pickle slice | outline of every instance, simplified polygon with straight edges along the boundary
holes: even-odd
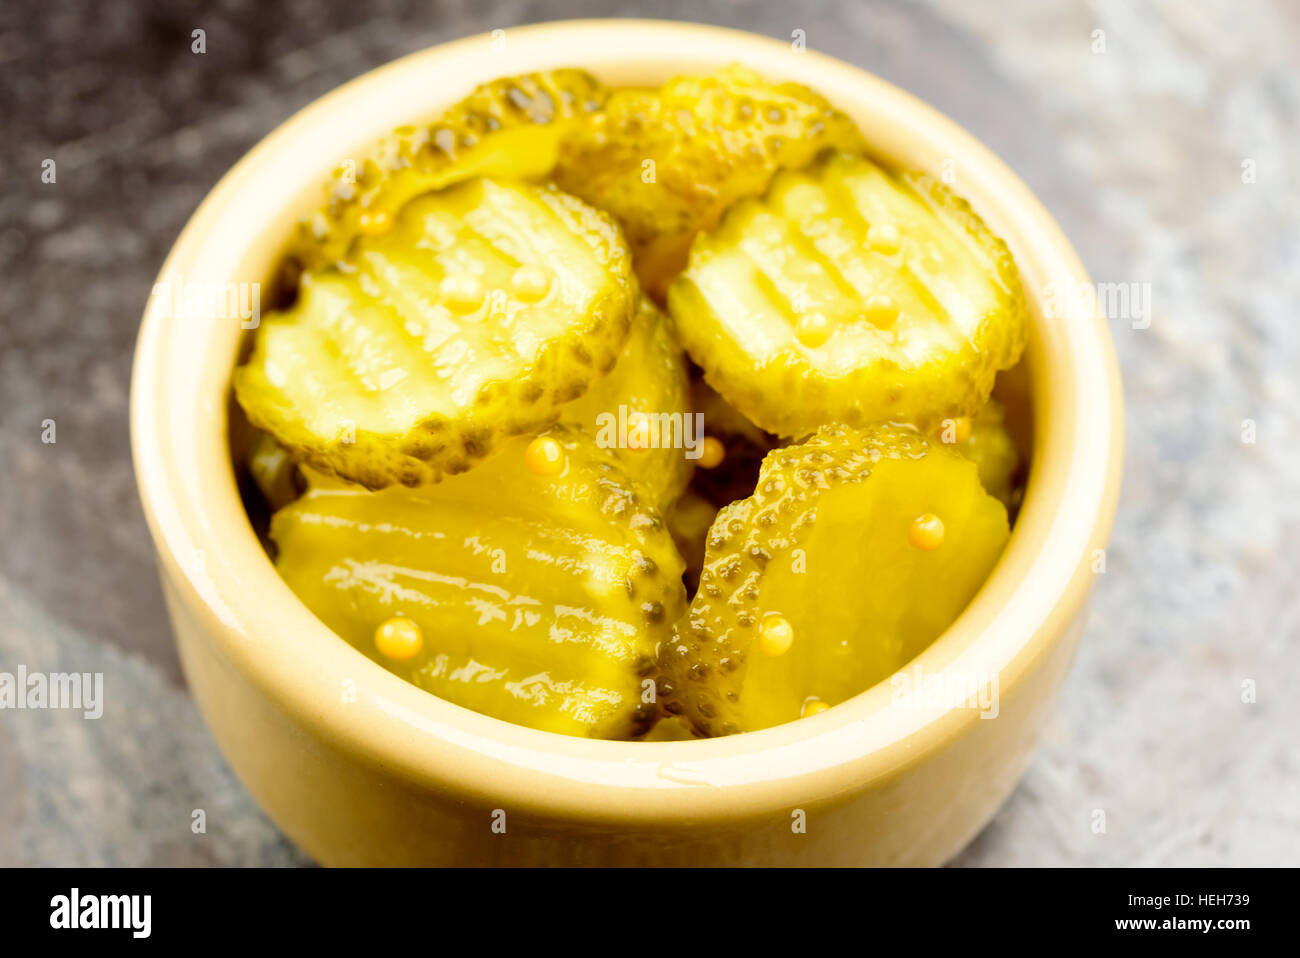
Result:
[[[415,490],[396,485],[374,493],[326,478],[273,518],[271,534],[279,549],[276,568],[312,612],[349,643],[396,674],[452,703],[532,728],[583,736],[624,739],[644,732],[659,711],[645,689],[656,649],[683,611],[682,562],[663,523],[613,457],[577,427],[559,424],[539,437],[514,439],[469,474]]]
[[[613,370],[595,383],[582,397],[565,407],[560,420],[581,425],[604,447],[613,449],[628,475],[644,485],[656,509],[665,514],[689,482],[692,466],[686,452],[698,442],[691,408],[689,375],[684,354],[673,335],[666,318],[650,300],[643,296],[631,332]]]
[[[776,169],[804,167],[824,148],[862,149],[860,135],[850,120],[813,91],[794,83],[769,84],[751,70],[732,65],[709,76],[678,76],[657,90],[627,89],[613,92],[605,105],[564,140],[554,176],[563,188],[614,214],[626,230],[643,286],[662,303],[669,281],[684,267],[692,239],[698,230],[712,227],[725,208],[740,197],[761,194]]]
[[[661,694],[666,711],[684,716],[703,734],[718,735],[755,730],[790,721],[858,694],[898,670],[936,639],[964,609],[992,569],[1009,535],[1005,507],[981,488],[974,463],[909,428],[889,425],[863,430],[837,425],[823,428],[803,443],[773,451],[765,460],[754,495],[722,509],[712,526],[701,584],[685,618],[660,650]]]
[[[975,462],[981,483],[986,491],[1000,500],[1010,511],[1017,503],[1017,480],[1019,475],[1020,455],[1016,445],[1005,424],[1004,406],[995,399],[991,399],[972,419],[945,419],[937,432],[939,440]]]
[[[697,492],[688,489],[673,505],[666,518],[669,529],[680,554],[684,560],[687,587],[693,592],[697,588],[704,561],[708,532],[718,512],[717,507]]]
[[[668,304],[680,339],[716,390],[758,425],[781,436],[804,436],[828,421],[862,426],[881,421],[904,421],[928,432],[945,417],[972,416],[987,400],[997,372],[1014,364],[1024,348],[1027,322],[1022,288],[1011,254],[964,202],[927,173],[888,173],[866,159],[841,154],[830,157],[806,173],[780,172],[763,199],[745,199],[732,208],[715,231],[697,238],[688,269],[672,284]]]
[[[343,259],[355,237],[385,232],[392,225],[403,205],[414,197],[473,178],[540,179],[547,177],[556,161],[561,138],[605,102],[608,92],[587,72],[575,69],[560,70],[503,78],[480,86],[431,125],[402,127],[380,143],[374,153],[357,168],[342,166],[326,187],[326,203],[317,213],[300,223],[292,255],[307,268],[319,268]]]
[[[234,373],[235,395],[254,424],[272,433],[299,461],[375,489],[394,483],[419,486],[468,469],[507,436],[535,432],[555,421],[564,407],[613,366],[626,338],[638,296],[628,253],[616,226],[606,215],[553,188],[483,178],[411,201],[389,233],[360,241],[343,268],[304,274],[296,305],[261,322],[251,359]]]

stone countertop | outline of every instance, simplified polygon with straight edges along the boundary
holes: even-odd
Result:
[[[224,170],[286,116],[343,81],[402,54],[462,35],[546,19],[614,15],[706,20],[783,38],[802,28],[811,47],[856,63],[919,95],[972,131],[1014,167],[1054,213],[1099,283],[1133,283],[1150,300],[1150,316],[1115,316],[1111,323],[1125,378],[1128,422],[1126,475],[1119,517],[1081,650],[1055,720],[1018,790],[958,864],[1300,864],[1300,547],[1299,341],[1294,312],[1300,302],[1300,195],[1297,188],[1300,10],[1280,2],[890,2],[788,4],[770,0],[355,2],[86,4],[72,0],[25,0],[0,6],[0,111],[4,124],[0,231],[0,670],[105,672],[112,694],[103,718],[91,723],[64,712],[0,712],[0,864],[303,864],[307,861],[255,807],[223,762],[187,695],[170,638],[129,460],[127,412],[130,363],[139,317],[157,269],[183,223]],[[192,809],[207,811],[207,835],[190,834]],[[193,29],[206,30],[206,53],[190,52]],[[56,443],[42,442],[45,420],[56,422]],[[53,159],[56,182],[41,182],[44,162]]]

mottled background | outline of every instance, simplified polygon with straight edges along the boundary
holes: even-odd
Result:
[[[97,723],[59,712],[0,712],[0,864],[298,864],[307,861],[258,811],[220,758],[186,692],[169,636],[129,459],[127,409],[130,362],[139,318],[157,268],[186,219],[225,168],[295,110],[349,78],[407,52],[467,34],[541,20],[606,15],[700,19],[783,38],[802,28],[809,46],[856,63],[914,92],[960,122],[1010,163],[1054,212],[1098,281],[1151,284],[1152,321],[1144,330],[1120,316],[1111,323],[1124,371],[1128,412],[1127,469],[1118,524],[1085,639],[1056,720],[1023,783],[992,825],[959,857],[960,864],[1300,864],[1300,459],[1297,318],[1300,269],[1296,159],[1300,159],[1300,7],[1291,2],[882,2],[482,0],[475,2],[106,2],[7,0],[0,8],[0,156],[0,318],[0,669],[104,671],[108,708]],[[191,809],[207,810],[208,834],[190,834]],[[207,53],[191,53],[191,30],[206,30]],[[41,183],[42,161],[57,160],[57,182]],[[57,421],[57,443],[41,443],[44,419]],[[1091,829],[1095,809],[1106,811],[1106,833]],[[1245,681],[1256,682],[1257,702],[1242,703]],[[1256,442],[1242,442],[1244,420],[1254,422]]]

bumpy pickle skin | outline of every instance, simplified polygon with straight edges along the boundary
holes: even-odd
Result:
[[[685,606],[681,560],[661,519],[611,455],[577,427],[559,424],[540,437],[515,439],[469,474],[420,490],[394,486],[375,493],[309,472],[309,492],[273,518],[271,534],[278,547],[277,569],[296,594],[325,624],[366,655],[430,693],[476,711],[528,727],[578,736],[627,739],[643,733],[659,714],[645,692],[657,643],[664,640]],[[537,470],[536,444],[555,444],[560,468]]]
[[[685,356],[662,312],[647,297],[642,297],[625,345],[613,369],[562,411],[561,421],[580,424],[604,446],[613,450],[630,477],[642,484],[656,508],[665,515],[689,482],[693,466],[687,455],[688,440],[695,439],[688,369]]]
[[[638,298],[628,250],[616,225],[604,214],[551,187],[481,178],[411,201],[391,231],[358,242],[344,268],[304,274],[297,302],[288,311],[263,318],[249,361],[234,372],[235,395],[251,422],[273,434],[300,462],[372,488],[427,484],[469,469],[508,436],[538,432],[555,421],[563,409],[613,366],[626,338]]]
[[[927,432],[946,417],[972,416],[988,398],[998,371],[1014,365],[1024,348],[1027,322],[1022,286],[1010,251],[962,200],[928,174],[889,172],[862,157],[837,153],[806,172],[779,172],[762,198],[744,199],[731,208],[714,231],[697,237],[688,268],[671,286],[668,303],[678,336],[711,385],[757,425],[780,436],[799,437],[830,421],[859,427],[886,421],[908,422]]]
[[[373,154],[358,165],[348,163],[339,168],[325,188],[326,200],[322,208],[299,225],[291,255],[306,268],[316,269],[343,260],[356,237],[381,233],[391,227],[403,205],[418,195],[478,177],[541,179],[549,175],[556,161],[562,138],[604,104],[609,92],[586,72],[572,68],[499,79],[480,86],[429,126],[404,126],[381,142]]]
[[[711,228],[725,209],[739,198],[761,193],[777,169],[803,167],[824,149],[862,150],[862,138],[851,121],[813,91],[794,83],[768,83],[750,69],[732,65],[711,75],[676,77],[657,90],[627,89],[612,92],[605,105],[563,141],[554,176],[561,187],[614,214],[627,232],[644,287],[662,303],[669,283],[685,264],[692,238],[699,230]]]
[[[683,716],[703,735],[721,735],[756,730],[794,720],[858,694],[897,671],[938,637],[964,609],[992,569],[1009,535],[1005,507],[981,489],[974,463],[907,427],[881,426],[863,430],[837,425],[825,427],[802,443],[775,450],[765,460],[754,495],[722,509],[712,527],[699,591],[671,639],[660,647],[660,694],[667,712]]]

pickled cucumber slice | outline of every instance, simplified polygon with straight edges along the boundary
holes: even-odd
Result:
[[[652,503],[665,514],[689,482],[693,463],[686,455],[697,438],[691,407],[689,377],[686,359],[664,316],[650,300],[643,296],[628,339],[611,373],[596,381],[582,397],[565,407],[560,420],[581,425],[604,447],[614,449],[626,472],[645,487]]]
[[[1000,500],[1010,511],[1017,502],[1016,488],[1020,464],[1020,455],[1016,445],[1005,424],[1005,413],[1002,404],[991,398],[988,403],[971,419],[945,419],[937,432],[939,440],[975,462],[981,483],[986,491]]]
[[[779,435],[801,437],[827,421],[862,426],[881,421],[906,421],[927,432],[945,417],[973,415],[989,397],[997,371],[1015,364],[1025,345],[1026,319],[1023,292],[1012,256],[966,203],[927,173],[889,173],[864,158],[836,154],[806,173],[780,172],[763,198],[743,200],[730,210],[717,229],[696,239],[688,269],[672,285],[668,303],[680,340],[717,390],[758,425]]]
[[[685,562],[685,573],[687,586],[692,592],[698,586],[699,578],[703,568],[708,532],[719,510],[709,500],[693,490],[688,490],[673,505],[666,518],[670,532],[681,556]]]
[[[386,232],[404,204],[416,196],[476,177],[523,179],[547,177],[555,163],[562,136],[603,104],[609,92],[584,70],[562,69],[499,79],[480,86],[429,126],[399,128],[356,168],[345,164],[326,187],[326,202],[320,210],[300,224],[292,254],[307,268],[319,268],[343,259],[355,237]]]
[[[691,241],[698,230],[712,227],[725,208],[738,198],[762,193],[776,169],[804,167],[824,148],[861,150],[861,137],[850,120],[813,91],[794,83],[769,84],[751,70],[733,65],[712,75],[676,77],[658,90],[628,89],[613,92],[604,106],[564,141],[554,176],[561,187],[614,214],[627,231],[643,286],[662,302],[669,282],[685,265]]]
[[[582,736],[625,738],[644,732],[658,712],[645,690],[655,650],[685,608],[681,560],[662,521],[612,456],[577,427],[559,424],[538,438],[515,438],[469,474],[416,490],[395,486],[374,493],[327,478],[273,518],[271,534],[278,547],[277,569],[296,594],[325,624],[366,655],[425,690],[467,708],[533,728]]]
[[[563,408],[612,367],[626,337],[638,298],[628,250],[608,216],[553,188],[481,178],[411,201],[389,233],[360,241],[343,268],[304,274],[296,305],[261,322],[251,359],[234,374],[235,395],[254,424],[272,433],[300,461],[375,489],[394,483],[419,486],[468,469],[507,436],[535,432],[555,421]]]
[[[909,428],[889,425],[863,430],[837,425],[823,428],[805,442],[774,451],[765,459],[755,494],[722,510],[712,526],[700,588],[670,641],[660,647],[660,694],[667,712],[683,715],[702,733],[714,735],[755,730],[790,721],[856,695],[899,669],[940,635],[963,610],[995,564],[1009,534],[1004,506],[981,489],[974,463]]]

